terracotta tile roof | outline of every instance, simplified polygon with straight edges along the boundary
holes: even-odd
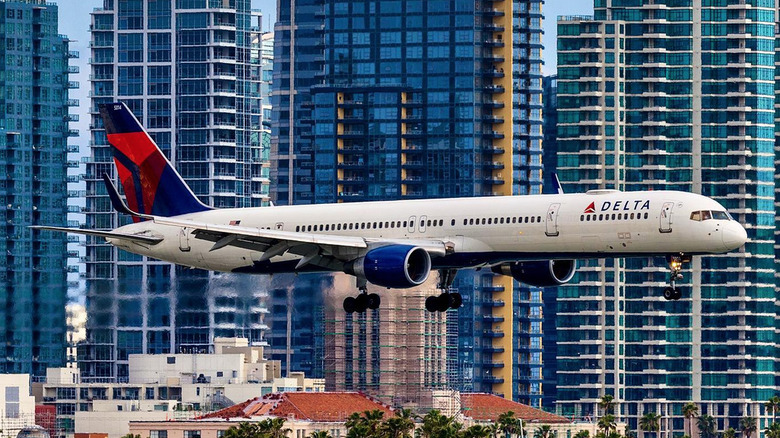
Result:
[[[520,403],[514,402],[492,394],[473,393],[469,394],[463,393],[460,397],[463,415],[471,418],[475,420],[487,420],[496,421],[500,415],[509,411],[514,412],[516,418],[520,418],[527,422],[550,423],[571,423],[568,419],[564,417],[542,411]]]
[[[361,393],[353,392],[286,392],[272,394],[248,400],[244,402],[200,417],[200,419],[214,419],[249,418],[261,416],[270,416],[301,419],[318,422],[326,422],[343,421],[355,412],[378,410],[385,412],[385,417],[393,416],[393,411],[389,407],[378,402]]]

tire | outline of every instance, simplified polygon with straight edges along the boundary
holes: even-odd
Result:
[[[348,297],[344,299],[343,304],[343,308],[346,313],[350,314],[356,311],[356,301],[354,297]]]
[[[356,302],[356,312],[360,313],[364,313],[368,307],[368,298],[367,294],[361,293],[355,298]]]
[[[381,299],[379,295],[375,293],[374,293],[367,295],[367,308],[373,310],[377,309],[379,308],[381,303]]]
[[[674,289],[670,288],[672,287],[667,287],[664,289],[663,296],[665,300],[672,300],[675,295]]]
[[[672,298],[674,301],[681,299],[683,294],[680,288],[674,288],[674,294]]]
[[[435,296],[428,296],[426,299],[425,303],[425,307],[427,311],[432,313],[437,311],[438,298]]]
[[[436,298],[437,300],[436,310],[440,312],[446,312],[450,307],[450,294],[448,293],[443,293]]]
[[[459,293],[450,293],[449,296],[449,308],[452,309],[457,309],[461,307],[463,302],[462,297]]]

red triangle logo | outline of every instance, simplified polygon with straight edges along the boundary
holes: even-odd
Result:
[[[588,207],[584,210],[584,213],[595,213],[595,207],[594,202],[591,202]]]

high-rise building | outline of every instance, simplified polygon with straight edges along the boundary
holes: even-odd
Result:
[[[119,100],[126,102],[202,202],[217,207],[245,207],[265,205],[268,199],[268,166],[263,164],[262,123],[262,102],[251,94],[260,88],[260,77],[252,62],[260,63],[258,28],[253,27],[249,0],[222,1],[190,0],[104,0],[103,7],[92,12],[91,39],[91,151],[86,171],[87,210],[86,227],[109,230],[130,220],[113,212],[100,176],[116,174],[112,155],[97,105]],[[87,238],[87,339],[79,350],[79,364],[84,378],[126,378],[129,353],[191,353],[212,351],[214,336],[245,337],[253,343],[263,343],[265,329],[264,280],[257,277],[212,273],[178,267],[117,250],[100,239]],[[185,238],[181,250],[187,251]]]
[[[279,18],[275,27],[274,124],[272,147],[272,196],[278,204],[291,204],[541,193],[542,90],[541,75],[541,0],[504,2],[426,1],[364,1],[327,3],[311,0],[279,3]],[[460,274],[455,286],[464,297],[464,305],[458,312],[460,373],[470,390],[494,392],[539,406],[541,398],[541,290],[513,286],[511,279],[485,272]],[[320,290],[295,290],[295,296],[316,298]]]
[[[699,405],[700,413],[715,416],[718,430],[737,428],[740,417],[757,417],[759,431],[767,426],[766,400],[776,393],[776,315],[773,250],[774,202],[774,1],[720,2],[668,2],[663,6],[618,0],[595,3],[595,17],[569,17],[558,22],[558,172],[567,190],[583,192],[589,189],[654,190],[680,189],[716,198],[747,229],[750,240],[742,249],[725,255],[694,257],[684,273],[682,300],[666,301],[660,294],[670,279],[665,259],[596,260],[582,266],[572,285],[558,290],[558,404],[566,415],[594,415],[599,397],[611,393],[619,405],[618,414],[635,430],[640,417],[651,411],[661,415],[661,436],[685,433],[681,409],[689,401]],[[673,222],[693,220],[672,212]]]
[[[0,69],[0,105],[2,113],[0,132],[0,203],[3,213],[3,226],[0,230],[0,298],[3,302],[0,329],[4,341],[0,347],[0,372],[45,375],[47,367],[63,365],[65,359],[67,286],[66,271],[67,237],[58,233],[30,230],[29,225],[65,224],[67,217],[66,161],[68,137],[76,133],[69,130],[68,90],[78,85],[68,79],[68,59],[78,54],[68,51],[68,38],[58,34],[58,6],[41,0],[0,1],[0,53],[4,63]]]

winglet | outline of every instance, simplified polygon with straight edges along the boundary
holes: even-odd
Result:
[[[557,175],[557,173],[552,173],[553,185],[556,190],[558,194],[564,194],[563,188]]]
[[[113,207],[117,212],[144,219],[151,219],[150,216],[140,214],[131,210],[122,199],[116,187],[111,180],[107,173],[103,173],[102,177],[104,182]]]

